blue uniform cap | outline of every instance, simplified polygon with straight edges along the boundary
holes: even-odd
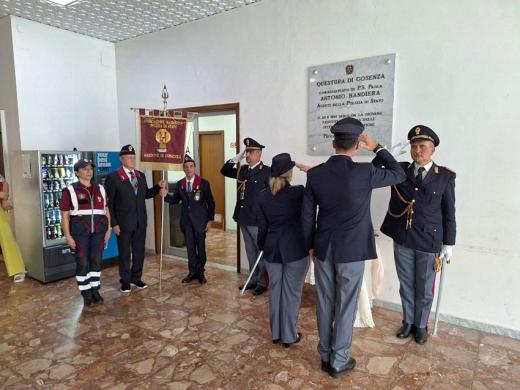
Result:
[[[364,130],[364,125],[358,120],[351,117],[347,117],[340,120],[333,125],[330,130],[333,135],[337,138],[349,139],[353,139],[357,138],[361,135]]]
[[[436,148],[439,144],[440,140],[436,133],[430,128],[426,126],[422,125],[416,125],[409,131],[408,135],[408,139],[411,143],[416,140],[427,140],[431,141]]]

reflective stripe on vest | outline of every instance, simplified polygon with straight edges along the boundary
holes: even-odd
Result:
[[[97,209],[91,209],[79,210],[79,205],[77,196],[75,190],[70,183],[67,187],[70,194],[73,207],[73,209],[69,212],[71,216],[86,215],[106,215],[106,192],[103,186],[99,185],[100,192],[103,199],[103,210]]]

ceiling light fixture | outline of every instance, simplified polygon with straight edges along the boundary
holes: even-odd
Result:
[[[63,6],[67,6],[77,2],[81,0],[46,0],[47,2],[57,4]]]

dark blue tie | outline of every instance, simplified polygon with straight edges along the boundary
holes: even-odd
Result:
[[[423,179],[423,173],[425,170],[425,168],[423,167],[419,167],[418,169],[418,173],[415,179],[416,181],[416,183],[419,187],[422,183]]]

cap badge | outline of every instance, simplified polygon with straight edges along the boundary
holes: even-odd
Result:
[[[246,139],[246,146],[249,146],[250,142],[250,140],[248,139]]]
[[[415,131],[416,135],[419,135],[421,131],[421,128],[420,127],[416,127]]]

